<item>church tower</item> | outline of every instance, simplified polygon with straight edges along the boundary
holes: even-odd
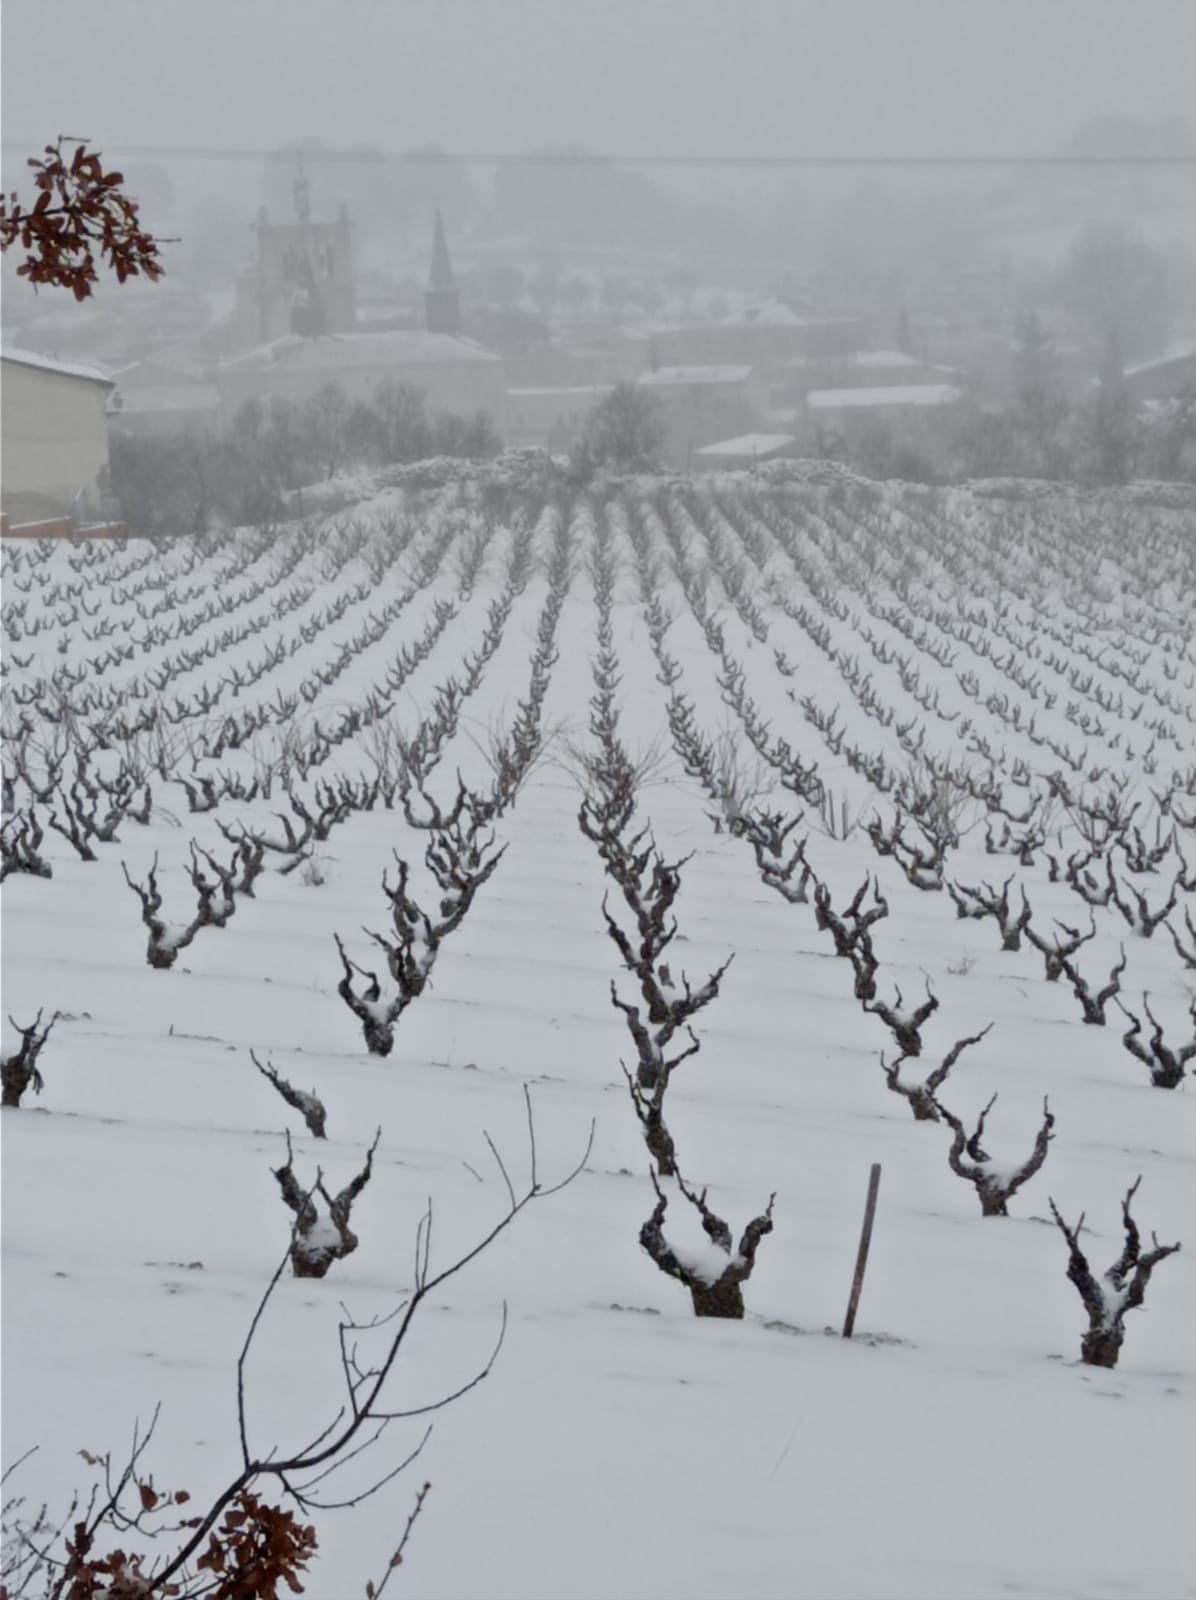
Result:
[[[436,210],[431,263],[427,288],[425,292],[425,322],[427,331],[455,336],[460,336],[461,328],[459,293],[450,263],[441,214]]]

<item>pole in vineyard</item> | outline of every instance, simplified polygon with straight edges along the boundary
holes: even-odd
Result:
[[[882,1165],[875,1163],[871,1168],[865,1211],[851,1292],[842,1336],[849,1340],[852,1336],[867,1263],[876,1209]]]

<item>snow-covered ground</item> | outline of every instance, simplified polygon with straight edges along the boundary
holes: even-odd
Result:
[[[283,1275],[257,1334],[246,1380],[251,1452],[294,1451],[329,1425],[342,1399],[337,1322],[387,1314],[412,1288],[417,1223],[430,1203],[432,1269],[470,1248],[507,1205],[487,1133],[519,1186],[529,1176],[524,1086],[531,1088],[540,1179],[554,1183],[594,1144],[577,1180],[531,1208],[421,1307],[387,1393],[392,1410],[424,1407],[470,1380],[507,1330],[490,1376],[438,1416],[420,1460],[360,1507],[316,1516],[320,1550],[305,1585],[314,1600],[360,1595],[382,1571],[424,1479],[434,1485],[389,1592],[438,1600],[744,1596],[806,1600],[1196,1597],[1190,1485],[1196,1424],[1196,1144],[1190,1088],[1161,1089],[1124,1045],[1125,1014],[1086,1027],[1068,978],[1047,983],[1038,950],[1004,951],[993,919],[961,919],[947,889],[918,889],[864,828],[895,819],[893,778],[941,793],[960,834],[942,864],[946,883],[1026,889],[1036,930],[1097,929],[1073,960],[1099,990],[1125,947],[1120,999],[1141,1017],[1145,992],[1171,1046],[1191,1043],[1196,882],[1196,515],[1145,496],[914,489],[813,470],[591,488],[496,490],[483,474],[435,489],[383,490],[350,512],[198,548],[6,547],[4,697],[9,808],[25,811],[56,747],[68,792],[78,751],[107,729],[83,770],[107,777],[164,747],[147,823],[127,815],[88,862],[47,821],[62,795],[32,801],[52,879],[14,871],[4,882],[4,1013],[20,1025],[60,1013],[38,1061],[46,1086],[3,1115],[3,1440],[10,1492],[61,1511],[92,1478],[80,1449],[125,1460],[134,1423],[161,1409],[145,1467],[202,1506],[238,1473],[236,1358],[291,1227],[275,1178],[290,1130],[299,1182],[348,1183],[380,1126],[373,1176],[351,1212],[360,1247],[317,1282]],[[156,855],[165,920],[190,918],[189,842],[224,860],[241,825],[280,838],[287,783],[312,807],[320,784],[378,773],[388,726],[409,738],[464,675],[500,600],[496,636],[425,786],[440,803],[492,781],[486,752],[525,698],[556,557],[569,561],[540,715],[541,757],[493,830],[506,851],[379,1058],[338,993],[337,933],[353,961],[385,973],[365,930],[389,926],[382,871],[408,860],[414,897],[432,905],[423,831],[383,803],[349,810],[297,872],[274,854],[225,927],[201,927],[170,970],[151,969],[136,895]],[[645,770],[636,815],[682,872],[671,973],[699,984],[734,952],[718,998],[693,1019],[702,1050],[677,1068],[665,1103],[684,1171],[738,1234],[776,1191],[775,1229],[761,1244],[742,1322],[693,1318],[687,1290],[658,1271],[637,1240],[654,1202],[648,1159],[620,1068],[635,1050],[609,986],[636,997],[601,915],[619,897],[576,819],[590,730],[602,561],[612,564],[619,739]],[[719,813],[744,803],[801,818],[807,860],[840,910],[871,873],[890,907],[874,927],[880,996],[911,1010],[934,990],[918,1072],[991,1023],[939,1091],[968,1126],[997,1091],[984,1142],[998,1168],[1029,1156],[1047,1095],[1057,1122],[1045,1165],[995,1218],[948,1165],[948,1128],[915,1119],[881,1072],[896,1046],[882,1019],[864,1012],[811,903],[786,904]],[[1121,1198],[1140,1173],[1136,1220],[1186,1250],[1159,1265],[1114,1371],[1078,1363],[1085,1317],[1048,1199],[1074,1224],[1098,1274],[1122,1249]],[[1135,805],[1124,839],[1080,869],[1154,910],[1177,901],[1149,939],[1065,879],[1085,806]],[[871,1163],[883,1164],[878,1217],[854,1340],[840,1338]],[[703,792],[670,737],[669,700],[690,712],[736,796]],[[340,1498],[371,1484],[420,1442],[427,1418],[398,1422],[347,1471]],[[249,1050],[327,1105],[328,1140],[316,1142],[251,1063]],[[778,741],[819,772],[823,805],[780,784]],[[676,1196],[666,1226],[682,1252],[703,1240]],[[181,779],[212,778],[219,805],[193,814]],[[270,798],[229,795],[261,774],[275,763]],[[669,624],[654,640],[647,603],[655,596]],[[1154,865],[1133,872],[1134,827]]]

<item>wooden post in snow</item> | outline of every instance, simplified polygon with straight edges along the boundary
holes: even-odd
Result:
[[[867,1263],[874,1221],[882,1166],[876,1162],[871,1168],[864,1218],[850,1298],[843,1330],[843,1337],[848,1339],[852,1337],[857,1310]]]

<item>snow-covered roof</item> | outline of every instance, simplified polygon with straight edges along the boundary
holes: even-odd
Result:
[[[232,357],[221,364],[220,372],[282,368],[297,371],[334,371],[352,367],[377,367],[407,364],[418,365],[464,362],[497,362],[499,357],[471,339],[426,331],[395,330],[366,333],[336,334],[307,338],[292,334]]]
[[[543,396],[585,396],[606,395],[614,386],[610,384],[592,384],[588,385],[522,386],[508,387],[506,391],[507,395],[513,398]]]
[[[751,373],[751,366],[747,364],[719,365],[694,365],[661,367],[641,374],[637,380],[640,385],[651,387],[667,387],[730,384],[745,382]]]
[[[1135,363],[1124,368],[1124,376],[1128,378],[1162,370],[1174,363],[1186,360],[1196,355],[1196,341],[1188,340],[1171,344],[1163,354],[1146,361]]]
[[[806,397],[807,404],[814,409],[837,409],[898,406],[927,407],[951,404],[960,399],[962,391],[952,384],[929,384],[811,390]]]
[[[109,385],[113,382],[111,378],[95,367],[63,362],[27,350],[6,346],[0,349],[0,360],[38,369],[56,375]]]
[[[651,339],[658,336],[673,334],[682,331],[688,325],[671,319],[655,319],[622,324],[615,330],[618,336],[626,340],[639,341]]]
[[[794,435],[753,433],[722,441],[699,448],[695,453],[699,456],[716,458],[731,457],[759,457],[789,449],[795,442]]]
[[[920,365],[919,359],[903,351],[892,349],[856,351],[845,358],[845,365],[872,368],[891,368],[916,367]]]
[[[905,352],[897,350],[882,349],[857,351],[840,355],[816,356],[803,355],[790,358],[784,363],[787,368],[797,369],[836,366],[865,370],[894,370],[932,366]]]
[[[772,298],[746,307],[740,312],[723,319],[725,325],[735,326],[746,325],[765,327],[799,327],[804,325],[807,319],[801,317],[782,301]]]

